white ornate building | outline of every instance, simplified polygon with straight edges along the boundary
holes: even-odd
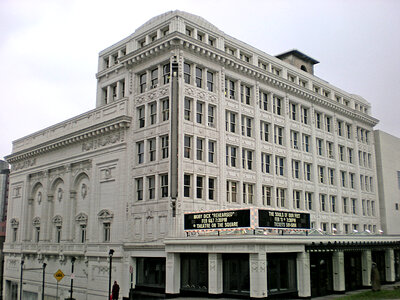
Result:
[[[369,103],[362,98],[344,91],[313,75],[315,60],[295,49],[274,57],[229,36],[202,18],[181,11],[173,11],[153,18],[128,37],[100,52],[96,109],[15,141],[7,162],[12,163],[5,258],[5,299],[18,299],[22,261],[25,268],[39,268],[46,262],[45,296],[70,296],[71,258],[75,258],[73,278],[73,297],[77,299],[104,299],[108,289],[110,267],[109,250],[114,249],[111,274],[121,285],[121,295],[127,297],[132,286],[134,293],[154,292],[173,295],[195,294],[240,295],[244,297],[264,298],[273,294],[293,294],[303,297],[326,294],[370,285],[371,259],[378,261],[385,281],[394,281],[400,274],[393,257],[399,256],[399,237],[381,235],[373,130],[378,121],[371,116]],[[250,228],[236,230],[184,230],[184,212],[231,211],[237,209],[264,209],[287,213],[296,212],[310,217],[312,231],[296,231],[285,228],[261,228],[256,221]],[[30,300],[42,294],[42,270],[25,270],[23,274],[23,296]],[[57,286],[53,274],[59,269],[66,275]]]

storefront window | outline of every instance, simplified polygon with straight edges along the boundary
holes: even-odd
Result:
[[[223,285],[224,293],[229,294],[248,294],[250,291],[250,286],[249,263],[249,254],[238,254],[230,255],[232,254],[227,254],[223,256]]]
[[[181,290],[188,290],[201,291],[208,292],[208,254],[191,254],[181,254]]]
[[[282,254],[267,254],[268,268],[267,267],[268,294],[287,293],[295,292],[297,289],[296,266],[296,254],[290,254],[286,255]]]
[[[163,288],[165,287],[165,258],[137,258],[137,281],[136,285],[139,286]]]

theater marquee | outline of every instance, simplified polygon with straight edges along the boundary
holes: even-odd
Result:
[[[301,212],[269,210],[253,208],[247,209],[219,211],[214,211],[191,213],[185,213],[184,218],[184,230],[189,231],[216,230],[252,229],[263,228],[275,229],[304,230],[310,229],[310,214]]]

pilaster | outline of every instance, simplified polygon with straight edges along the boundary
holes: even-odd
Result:
[[[311,295],[311,289],[310,268],[310,260],[309,253],[307,252],[302,252],[297,254],[297,276],[298,296],[301,297],[310,297]]]
[[[208,285],[209,283],[208,290],[209,294],[221,294],[223,291],[223,273],[222,256],[221,254],[209,253],[208,260],[209,280]]]
[[[385,257],[386,275],[386,282],[395,282],[395,269],[394,254],[394,250],[392,249],[387,249],[385,252]]]
[[[265,252],[261,253],[249,253],[250,271],[250,297],[255,298],[267,298],[267,272],[266,268],[267,264],[266,257],[266,253]]]
[[[180,290],[180,257],[179,253],[167,253],[166,262],[166,283],[165,290],[166,294],[179,294]]]
[[[372,263],[371,250],[365,250],[367,251],[362,251],[362,257],[361,255],[362,265],[362,282],[363,286],[371,286],[371,269]]]
[[[333,290],[336,292],[344,292],[345,290],[345,280],[344,259],[344,252],[334,252],[332,257],[333,267]]]

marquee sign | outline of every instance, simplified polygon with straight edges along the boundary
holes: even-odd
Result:
[[[306,213],[297,212],[283,211],[267,210],[259,209],[258,212],[258,223],[259,221],[258,227],[263,228],[289,229],[310,229],[310,214]]]
[[[202,230],[225,229],[250,228],[251,227],[251,214],[250,209],[245,209],[241,210],[215,211],[208,212],[190,213],[184,214],[184,230]]]

